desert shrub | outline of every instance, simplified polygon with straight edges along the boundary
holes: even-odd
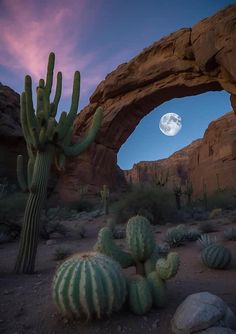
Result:
[[[216,231],[216,227],[214,225],[211,221],[200,221],[198,224],[198,226],[199,230],[203,233],[209,233],[214,232]]]
[[[236,241],[236,228],[234,227],[230,228],[229,228],[225,230],[224,231],[224,236],[226,240],[232,240]]]
[[[212,195],[208,196],[208,208],[211,210],[217,208],[227,209],[236,208],[236,190],[234,189],[226,189],[222,191],[215,191]]]
[[[72,250],[70,248],[62,246],[58,246],[55,250],[53,255],[53,259],[57,261],[58,261],[62,260],[66,258],[72,254]]]
[[[70,210],[74,210],[78,212],[86,211],[89,212],[93,210],[94,208],[94,203],[90,200],[84,199],[80,199],[82,200],[72,202],[67,204],[66,208]]]
[[[144,214],[147,218],[151,220],[151,223],[155,224],[163,222],[173,219],[175,211],[176,212],[174,195],[171,191],[162,187],[158,187],[150,185],[144,185],[140,186],[133,186],[131,191],[124,194],[123,195],[119,202],[113,204],[112,209],[115,215],[116,223],[125,223],[130,218],[140,213]]]
[[[219,217],[222,215],[222,208],[214,208],[216,209],[212,209],[209,215],[209,218],[212,219]]]
[[[55,233],[56,232],[61,234],[64,236],[66,235],[67,231],[66,227],[59,221],[57,220],[48,220],[43,222],[41,232],[41,237],[43,237],[45,239],[49,239],[51,233]]]
[[[86,224],[78,224],[75,229],[75,236],[83,239],[84,238],[86,237],[87,231],[85,225]]]
[[[164,239],[165,242],[171,247],[176,247],[182,245],[186,239],[187,233],[188,233],[186,228],[184,227],[186,226],[179,225],[179,226],[171,228],[169,228],[166,232]]]

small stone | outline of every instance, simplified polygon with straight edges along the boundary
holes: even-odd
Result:
[[[154,329],[158,328],[160,320],[161,319],[157,319],[153,322],[152,327],[152,329]]]
[[[56,240],[54,240],[50,239],[46,241],[46,245],[49,246],[56,244]]]

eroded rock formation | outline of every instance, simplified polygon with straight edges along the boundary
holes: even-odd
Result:
[[[12,181],[16,182],[16,160],[18,154],[24,154],[26,151],[25,144],[23,136],[21,129],[20,120],[20,96],[13,90],[8,87],[3,85],[0,82],[0,178],[6,177]]]
[[[72,188],[81,182],[89,184],[93,187],[97,188],[105,183],[112,187],[122,183],[117,165],[117,154],[120,148],[144,116],[163,103],[171,99],[200,94],[209,91],[219,91],[224,89],[231,94],[232,105],[235,110],[236,80],[236,5],[232,5],[208,18],[204,19],[191,28],[183,28],[154,43],[128,62],[120,65],[100,83],[90,99],[90,104],[84,108],[76,119],[75,132],[76,136],[83,134],[89,126],[96,108],[100,105],[104,107],[105,113],[100,133],[96,141],[89,151],[75,159],[68,162],[66,175],[62,176],[60,180],[58,190],[64,198],[70,199],[73,193]]]
[[[203,192],[203,183],[206,183],[206,190],[208,194],[211,194],[214,190],[219,189],[232,188],[236,189],[236,118],[233,112],[230,112],[210,123],[199,146],[194,150],[190,156],[189,163],[189,175],[191,180],[192,180],[194,192],[194,196],[197,197],[201,196]]]
[[[167,185],[171,187],[176,180],[179,180],[183,185],[188,177],[191,180],[194,192],[193,194],[195,198],[203,196],[203,182],[206,186],[206,193],[211,194],[218,189],[232,188],[236,189],[236,118],[233,112],[230,112],[211,122],[206,130],[202,139],[198,139],[182,149],[176,152],[169,157],[161,160],[141,162],[134,165],[132,169],[123,172],[128,183],[151,182],[155,179],[155,171],[164,171],[169,170],[169,177]]]
[[[167,186],[172,187],[174,182],[179,181],[184,184],[189,176],[189,169],[190,157],[195,150],[201,145],[202,140],[199,139],[194,141],[189,145],[176,152],[169,157],[168,158],[155,161],[143,161],[136,164],[129,170],[124,170],[124,175],[127,182],[133,184],[148,182],[155,182],[156,176],[158,176],[158,173],[163,173],[163,177],[168,170],[168,177]]]

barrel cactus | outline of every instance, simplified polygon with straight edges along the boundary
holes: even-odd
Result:
[[[137,262],[144,262],[150,257],[153,252],[155,248],[155,239],[149,221],[145,217],[137,215],[129,219],[126,230],[127,245],[132,256]]]
[[[201,258],[203,262],[207,267],[217,269],[224,269],[230,264],[231,260],[231,254],[230,250],[222,245],[218,244],[213,244],[208,246],[201,251]]]
[[[114,241],[113,239],[113,235],[111,230],[109,227],[105,227],[100,230],[98,235],[98,239],[94,247],[94,250],[101,253],[111,257],[118,262],[124,268],[130,267],[134,264],[134,260],[133,259],[129,253],[124,251],[117,246]]]
[[[151,291],[147,279],[140,275],[134,275],[129,279],[128,284],[128,301],[130,310],[134,313],[138,315],[142,315],[146,313],[151,309],[152,305],[152,300]]]
[[[46,80],[40,78],[37,89],[37,105],[35,109],[33,102],[32,85],[32,79],[28,74],[25,78],[25,89],[21,96],[21,104],[20,111],[22,131],[25,139],[29,157],[26,172],[24,168],[23,155],[17,156],[17,175],[19,184],[24,192],[29,192],[24,218],[18,254],[15,266],[15,271],[19,273],[25,273],[30,274],[34,272],[36,254],[40,231],[40,217],[47,193],[47,186],[51,167],[55,162],[55,166],[59,171],[64,170],[66,157],[77,156],[85,151],[94,140],[101,125],[103,111],[100,107],[95,112],[92,124],[86,135],[77,142],[73,143],[73,123],[76,117],[78,108],[80,89],[80,73],[75,71],[71,104],[69,112],[62,112],[59,120],[55,120],[62,90],[62,73],[58,71],[55,95],[53,101],[50,100],[53,82],[53,77],[55,58],[54,52],[49,54],[48,64]]]
[[[68,318],[79,318],[89,320],[95,318],[99,319],[108,316],[113,312],[120,310],[126,298],[126,282],[118,263],[112,259],[104,255],[94,252],[76,254],[68,259],[59,267],[54,276],[52,285],[53,295],[53,300],[62,315]]]

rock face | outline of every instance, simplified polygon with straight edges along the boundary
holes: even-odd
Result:
[[[25,154],[26,150],[25,143],[21,129],[20,122],[20,96],[14,91],[8,87],[3,85],[0,82],[0,178],[5,177],[12,180],[16,181],[16,159],[18,154]]]
[[[231,187],[236,189],[236,180],[235,176],[236,166],[236,118],[233,112],[230,112],[210,123],[199,146],[193,151],[190,157],[189,172],[190,178],[193,184],[194,196],[197,197],[203,193],[203,183],[205,183],[207,193],[210,194],[217,189],[231,188]]]
[[[155,171],[169,170],[169,179],[167,185],[172,185],[176,178],[180,178],[183,182],[188,178],[191,180],[193,187],[193,197],[202,197],[203,191],[203,183],[206,183],[206,190],[209,195],[218,189],[231,188],[236,189],[236,180],[235,176],[236,164],[236,118],[233,112],[229,112],[216,120],[211,122],[205,132],[203,139],[198,139],[191,144],[176,152],[168,158],[156,161],[142,162],[134,165],[132,169],[124,171],[125,178],[128,183],[132,182],[134,184],[140,182],[152,182],[155,176]]]
[[[187,334],[194,333],[198,334],[209,333],[235,333],[234,329],[236,328],[236,318],[231,310],[224,302],[221,298],[210,293],[206,292],[201,292],[188,296],[184,301],[177,309],[172,320],[172,331],[176,334]]]
[[[233,108],[236,104],[236,24],[236,5],[231,5],[213,16],[203,20],[191,28],[185,28],[173,33],[148,47],[127,63],[121,64],[100,83],[90,99],[90,104],[81,111],[75,122],[75,136],[82,135],[88,128],[91,123],[93,114],[98,106],[104,107],[105,113],[100,132],[91,149],[76,159],[71,160],[67,165],[67,175],[60,179],[58,190],[63,197],[70,197],[74,185],[82,182],[98,187],[105,183],[111,188],[122,183],[121,174],[117,167],[117,152],[142,119],[146,115],[156,107],[171,99],[200,94],[209,91],[219,91],[224,89],[230,93]]]
[[[190,157],[195,150],[201,145],[202,140],[199,139],[192,142],[191,144],[176,152],[169,157],[168,158],[155,161],[148,161],[140,162],[134,165],[132,169],[124,171],[125,178],[127,182],[134,184],[136,183],[151,182],[155,181],[155,173],[168,171],[168,180],[167,185],[172,186],[175,180],[180,178],[184,182],[188,178],[189,174],[189,163]]]

